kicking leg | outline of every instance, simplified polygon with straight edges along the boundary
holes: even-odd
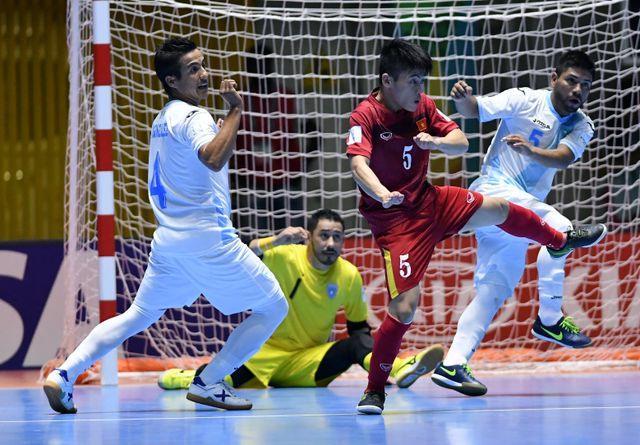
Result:
[[[491,197],[485,196],[482,205],[471,218],[465,226],[463,230],[470,230],[488,226],[495,225],[506,232],[514,236],[527,238],[537,242],[542,245],[558,249],[564,246],[567,239],[565,234],[556,230],[547,224],[537,215],[533,211],[507,201],[502,198]]]
[[[607,227],[602,224],[596,224],[579,226],[565,233],[559,232],[545,222],[531,210],[509,202],[502,198],[484,197],[483,203],[466,225],[463,230],[469,230],[490,225],[495,225],[506,232],[514,236],[527,238],[547,247],[549,254],[555,258],[565,256],[576,248],[587,247],[597,244],[607,233]]]

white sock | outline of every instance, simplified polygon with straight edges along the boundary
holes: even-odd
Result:
[[[288,310],[287,300],[280,290],[280,297],[276,299],[270,299],[268,305],[252,310],[252,314],[238,325],[231,334],[223,347],[203,370],[199,376],[206,384],[213,384],[222,381],[226,375],[229,375],[243,364],[257,352],[280,324],[287,314]]]
[[[562,310],[563,285],[564,285],[566,257],[558,258],[552,258],[546,249],[541,248],[538,255],[537,263],[539,278],[539,308],[538,315],[543,325],[548,326],[555,325],[563,315]]]
[[[494,316],[503,303],[512,293],[510,290],[503,286],[482,284],[476,287],[476,296],[464,311],[459,320],[453,342],[443,362],[445,366],[459,365],[464,363],[468,363],[480,342],[483,338]]]
[[[87,369],[96,361],[130,337],[142,331],[158,320],[163,314],[165,310],[149,311],[141,308],[134,303],[129,309],[122,314],[104,321],[97,325],[64,362],[60,367],[67,371],[69,382],[74,383],[78,376]]]

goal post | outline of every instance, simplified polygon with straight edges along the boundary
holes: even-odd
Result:
[[[568,258],[564,308],[594,340],[594,348],[570,352],[533,339],[529,332],[537,311],[536,248],[530,247],[527,268],[516,294],[501,309],[473,361],[476,368],[537,363],[582,362],[590,366],[636,364],[640,354],[640,196],[640,88],[638,12],[623,0],[509,1],[271,1],[125,1],[109,2],[113,136],[113,181],[117,310],[121,312],[131,304],[146,266],[155,221],[147,199],[146,183],[150,124],[166,99],[152,66],[154,50],[167,36],[191,37],[204,52],[214,89],[226,76],[236,80],[245,102],[244,118],[231,166],[232,220],[242,236],[266,236],[291,224],[302,225],[310,212],[322,207],[335,209],[345,218],[347,231],[346,257],[362,271],[373,326],[379,325],[385,309],[386,293],[378,251],[357,208],[358,194],[344,153],[349,113],[377,84],[377,57],[387,40],[401,36],[423,46],[432,56],[435,66],[424,87],[440,108],[458,122],[470,141],[470,152],[459,158],[433,154],[430,178],[433,183],[467,186],[477,177],[482,157],[495,133],[496,124],[460,118],[447,96],[453,82],[465,78],[477,94],[491,94],[516,86],[547,88],[556,57],[566,49],[583,49],[596,60],[597,74],[585,111],[595,122],[595,136],[580,162],[558,173],[548,201],[575,223],[604,222],[611,233],[599,246],[579,252]],[[64,341],[59,350],[60,358],[68,354],[100,319],[95,312],[97,261],[86,261],[87,255],[98,255],[95,156],[92,33],[93,9],[98,1],[70,0],[68,9],[72,75],[68,147],[65,245],[68,285]],[[475,240],[467,233],[447,239],[436,252],[423,284],[422,303],[402,349],[418,349],[437,341],[449,346],[460,315],[475,293],[472,286]],[[216,352],[242,315],[224,317],[200,298],[192,307],[170,311],[157,324],[126,342],[119,352],[122,367],[123,359],[140,358],[156,367],[181,365]],[[213,93],[205,105],[217,118],[224,116],[222,101]],[[347,330],[340,317],[334,335],[343,336]]]

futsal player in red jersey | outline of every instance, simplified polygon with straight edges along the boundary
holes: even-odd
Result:
[[[495,225],[512,235],[527,238],[548,247],[551,256],[560,257],[577,247],[584,247],[597,243],[606,229],[602,224],[577,227],[566,234],[552,228],[533,212],[500,198],[488,197],[459,187],[431,185],[426,179],[430,150],[437,150],[450,155],[460,155],[468,150],[468,141],[455,122],[438,110],[433,100],[423,92],[425,78],[432,68],[431,58],[421,47],[401,39],[396,39],[384,45],[379,58],[379,85],[351,114],[347,150],[354,179],[362,192],[359,209],[367,221],[384,258],[388,292],[390,296],[387,313],[376,334],[367,387],[356,409],[363,414],[382,414],[385,400],[384,386],[400,348],[402,338],[410,326],[420,299],[420,283],[437,243],[460,231]]]

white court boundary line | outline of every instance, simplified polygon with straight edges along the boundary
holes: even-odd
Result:
[[[0,424],[40,423],[99,422],[112,422],[167,421],[174,420],[183,422],[187,420],[208,420],[249,419],[298,418],[321,417],[336,417],[357,416],[365,418],[377,418],[377,416],[365,416],[354,412],[344,413],[324,413],[290,414],[240,415],[212,415],[188,417],[183,416],[177,417],[159,417],[113,418],[109,419],[99,418],[78,418],[79,415],[57,415],[51,414],[52,418],[37,420],[0,420]],[[412,410],[388,411],[384,416],[395,415],[429,413],[430,415],[441,414],[491,413],[510,412],[566,411],[606,410],[625,409],[640,409],[640,405],[621,405],[617,406],[588,406],[566,407],[522,408],[508,408],[456,410]],[[63,419],[58,416],[71,417],[68,419]],[[188,411],[194,413],[198,411]]]

